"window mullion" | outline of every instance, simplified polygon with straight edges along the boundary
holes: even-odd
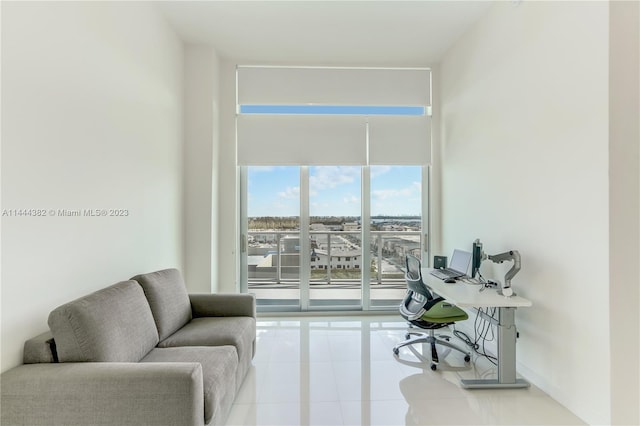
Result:
[[[301,166],[300,169],[300,258],[300,271],[299,275],[300,279],[300,307],[302,311],[308,311],[310,304],[310,288],[311,264],[310,255],[311,251],[310,242],[310,220],[309,216],[310,212],[309,199],[309,166]]]
[[[363,166],[361,171],[362,175],[361,182],[362,187],[361,194],[361,257],[362,301],[362,309],[366,311],[371,310],[371,294],[370,290],[371,280],[371,244],[370,195],[370,166]]]

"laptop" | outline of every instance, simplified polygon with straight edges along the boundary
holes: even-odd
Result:
[[[472,257],[472,253],[458,249],[454,249],[448,268],[440,269],[434,269],[429,273],[443,280],[450,278],[456,278],[465,276],[471,262]]]

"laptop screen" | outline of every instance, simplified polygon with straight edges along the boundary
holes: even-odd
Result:
[[[451,269],[466,275],[472,258],[472,253],[457,249],[454,249],[450,262],[449,269]]]

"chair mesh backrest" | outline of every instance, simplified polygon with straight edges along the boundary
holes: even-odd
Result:
[[[422,280],[421,267],[420,259],[412,255],[406,255],[406,269],[405,280],[406,280],[408,289],[423,296],[428,300],[433,299],[433,296]]]

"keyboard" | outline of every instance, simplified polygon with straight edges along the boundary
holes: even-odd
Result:
[[[430,271],[430,274],[442,280],[445,280],[451,278],[455,278],[460,277],[464,274],[462,274],[456,271],[445,269],[434,269]]]

